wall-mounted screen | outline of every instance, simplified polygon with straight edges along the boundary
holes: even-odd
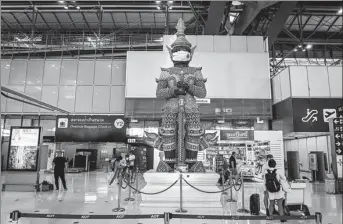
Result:
[[[12,127],[11,130],[8,158],[8,170],[30,170],[35,171],[37,168],[38,151],[40,135],[40,128],[36,127],[35,128],[31,127]]]

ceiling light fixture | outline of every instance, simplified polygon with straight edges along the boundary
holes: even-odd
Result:
[[[342,14],[343,10],[342,8],[338,10],[338,14]]]
[[[173,3],[173,1],[168,1],[168,3]]]
[[[161,3],[161,1],[156,1],[157,4]]]
[[[159,6],[157,6],[157,9],[160,10],[162,8]]]
[[[68,9],[68,6],[64,6],[64,9]]]
[[[60,3],[64,3],[64,1],[57,1]]]
[[[294,49],[295,52],[299,51],[297,50],[299,49]]]
[[[76,6],[77,9],[80,10],[80,6]]]
[[[307,50],[305,48],[301,51],[305,52]]]
[[[306,49],[310,49],[314,46],[312,44],[308,44],[306,47]]]
[[[172,5],[170,8],[169,6],[169,10],[172,10],[173,9]]]
[[[302,45],[298,45],[299,48],[303,48],[303,46]]]

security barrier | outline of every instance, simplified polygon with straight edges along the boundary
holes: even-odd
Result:
[[[179,181],[180,181],[180,208],[175,211],[179,214],[168,213],[160,214],[147,214],[127,215],[123,214],[109,215],[88,215],[66,214],[51,214],[29,213],[23,213],[19,211],[14,211],[9,215],[12,221],[18,221],[22,218],[31,218],[54,219],[72,219],[83,220],[90,219],[105,220],[103,219],[112,220],[120,219],[119,220],[129,219],[131,220],[138,219],[163,219],[165,224],[170,224],[170,219],[191,219],[214,220],[315,220],[315,224],[322,224],[322,214],[317,212],[315,215],[291,216],[246,216],[233,215],[229,216],[225,215],[193,215],[181,214],[188,212],[183,207],[182,203],[183,201],[182,192],[183,194],[182,183],[184,182],[194,189],[204,193],[222,193],[233,188],[238,192],[242,187],[243,199],[242,199],[244,203],[244,185],[243,176],[240,177],[238,182],[239,188],[237,189],[234,183],[230,183],[226,189],[223,183],[223,189],[218,191],[211,192],[200,189],[194,186],[185,179],[183,177],[181,172],[180,177],[166,189],[154,193],[138,191],[138,179],[136,175],[136,187],[131,186],[130,183],[131,178],[127,181],[125,180],[124,175],[119,175],[118,196],[117,207],[111,211],[116,212],[122,212],[126,210],[120,206],[121,194],[121,190],[129,187],[129,195],[128,199],[131,198],[131,189],[135,190],[136,194],[158,194],[167,191]],[[242,213],[241,209],[245,210],[243,202],[243,208],[236,211]],[[123,182],[125,182],[127,186],[123,187]],[[133,200],[125,200],[129,202]]]
[[[18,211],[13,211],[10,216],[12,221],[18,221],[22,218],[32,218],[55,219],[69,219],[88,220],[92,219],[96,220],[102,220],[106,219],[110,220],[141,219],[163,219],[165,224],[170,224],[170,219],[190,219],[213,220],[314,220],[316,224],[322,224],[322,213],[315,213],[315,215],[305,216],[237,216],[215,215],[198,215],[176,214],[171,213],[157,214],[150,214],[128,215],[123,214],[111,215],[91,215],[57,214],[48,214],[26,213],[22,213]]]

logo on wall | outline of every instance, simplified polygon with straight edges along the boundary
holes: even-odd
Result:
[[[318,116],[318,110],[313,110],[307,109],[307,114],[306,116],[302,118],[302,121],[306,123],[309,122],[313,122],[318,121],[317,114]]]
[[[329,122],[330,117],[331,118],[335,118],[337,117],[336,110],[337,109],[323,109],[323,116],[324,122]]]
[[[125,123],[122,119],[116,119],[114,123],[114,126],[119,129],[123,128]]]
[[[59,118],[58,121],[58,128],[68,128],[68,118]]]

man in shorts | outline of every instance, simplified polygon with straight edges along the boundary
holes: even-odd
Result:
[[[268,154],[266,159],[267,159],[263,166],[262,167],[262,177],[265,182],[265,175],[268,169],[269,171],[270,167],[269,167],[268,163],[272,158],[273,160],[273,156],[274,155]],[[268,205],[269,201],[269,195],[267,189],[265,189],[264,192],[264,204],[266,209],[266,213],[268,217],[269,215],[269,209]]]

